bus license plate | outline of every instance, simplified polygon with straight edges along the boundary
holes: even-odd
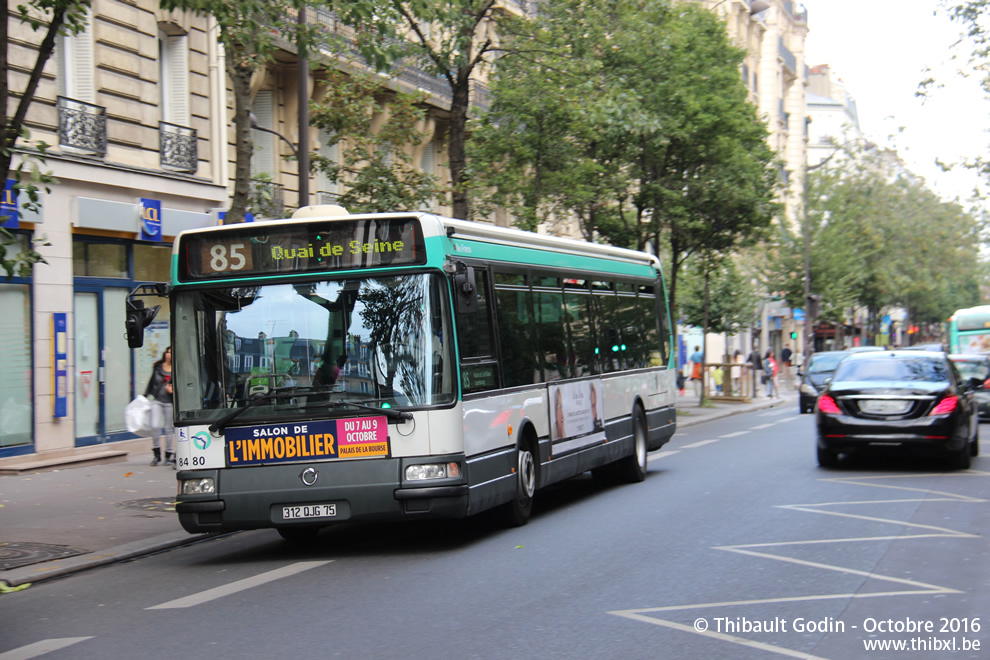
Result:
[[[312,504],[314,505],[292,506],[283,506],[283,520],[300,519],[336,517],[336,504]]]

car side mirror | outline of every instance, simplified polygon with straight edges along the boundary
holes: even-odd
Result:
[[[827,387],[832,381],[832,377],[826,377],[824,380],[824,383]]]
[[[981,389],[985,381],[982,379],[977,377],[973,377],[969,379],[968,384],[969,388],[975,390]]]

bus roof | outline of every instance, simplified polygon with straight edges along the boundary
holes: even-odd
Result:
[[[660,272],[660,261],[656,256],[643,252],[612,246],[530,232],[519,229],[454,219],[423,212],[404,212],[361,214],[350,215],[340,206],[315,206],[301,208],[289,219],[270,220],[189,230],[182,233],[175,243],[176,256],[182,236],[222,234],[234,229],[245,230],[249,228],[261,231],[316,222],[350,222],[368,220],[415,218],[421,227],[423,238],[431,242],[441,241],[447,254],[464,258],[478,257],[501,260],[491,254],[502,254],[502,249],[523,249],[528,257],[521,261],[518,257],[506,260],[522,263],[540,262],[539,253],[546,255],[549,261],[561,262],[571,256],[625,263],[629,269],[646,267]],[[477,255],[471,246],[485,248],[479,251],[489,256]],[[547,253],[558,255],[554,260]]]

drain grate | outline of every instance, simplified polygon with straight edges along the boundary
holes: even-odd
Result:
[[[84,554],[89,551],[74,549],[66,546],[28,542],[0,542],[0,570],[7,570],[32,564]]]
[[[116,506],[123,508],[157,512],[166,512],[175,513],[175,498],[171,496],[168,497],[147,498],[116,503]]]

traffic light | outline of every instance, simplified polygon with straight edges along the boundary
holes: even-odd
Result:
[[[790,333],[790,337],[792,340],[796,340],[798,337],[798,333],[795,331]]]
[[[143,301],[139,300],[127,300],[126,333],[129,348],[140,348],[143,344],[143,334],[144,330],[152,321],[158,313],[160,306],[156,306],[151,308],[146,308]]]

